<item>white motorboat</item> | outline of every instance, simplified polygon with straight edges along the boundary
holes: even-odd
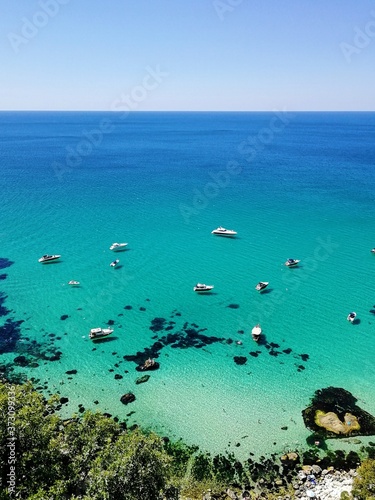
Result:
[[[116,267],[119,262],[119,259],[117,259],[112,262],[110,264],[111,267]]]
[[[285,262],[285,266],[290,267],[297,266],[299,264],[300,260],[294,259],[289,259]]]
[[[347,320],[352,323],[353,323],[357,315],[356,312],[350,312],[347,317]]]
[[[265,289],[269,284],[269,282],[259,282],[255,287],[255,288],[257,291],[261,291]]]
[[[197,285],[192,289],[196,292],[207,292],[211,291],[214,287],[215,286],[203,284],[199,283],[197,283]]]
[[[370,252],[375,254],[375,248],[372,248],[371,250],[372,251]]]
[[[110,246],[110,250],[114,251],[123,250],[124,250],[128,243],[114,243]]]
[[[47,255],[43,255],[39,260],[38,258],[38,262],[42,263],[46,263],[58,260],[59,258],[60,260],[61,255],[51,255],[45,254]]]
[[[214,229],[211,233],[216,235],[227,236],[233,236],[237,235],[237,232],[233,230],[227,229],[221,226],[216,229]]]
[[[257,324],[252,328],[252,332],[251,332],[253,340],[258,341],[262,333],[262,330],[259,324]]]
[[[109,328],[107,329],[98,328],[94,328],[90,330],[89,338],[92,340],[99,340],[109,336],[109,335],[113,333],[114,330]]]
[[[80,282],[78,281],[72,280],[67,283],[72,286],[76,286],[80,285]]]

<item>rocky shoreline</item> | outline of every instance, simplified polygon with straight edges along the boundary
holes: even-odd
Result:
[[[333,469],[333,467],[323,470],[317,465],[304,467],[298,472],[297,479],[293,484],[295,491],[295,497],[302,500],[314,498],[321,500],[339,500],[343,492],[350,494],[352,489],[353,479],[357,474],[356,469],[351,469],[347,471]]]
[[[295,479],[292,483],[294,493],[278,496],[274,494],[273,498],[280,500],[308,500],[312,499],[321,500],[340,500],[342,493],[346,492],[349,496],[352,490],[353,480],[357,473],[355,469],[346,470],[336,470],[332,467],[324,469],[315,464],[311,466],[303,466],[297,473]],[[267,499],[269,490],[263,489],[261,484],[258,484],[254,490],[237,493],[229,488],[225,492],[217,493],[210,491],[204,492],[202,496],[202,500],[240,500]],[[191,500],[193,499],[187,498],[181,500]]]

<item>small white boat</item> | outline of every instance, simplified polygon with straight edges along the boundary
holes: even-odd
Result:
[[[259,282],[255,287],[255,288],[257,291],[261,291],[265,289],[269,284],[269,282]]]
[[[116,267],[119,262],[119,259],[117,259],[112,262],[110,264],[111,267]]]
[[[109,328],[107,329],[98,328],[94,328],[90,330],[89,338],[92,340],[99,340],[104,338],[108,336],[113,333],[114,330]]]
[[[38,258],[38,262],[42,263],[46,263],[58,260],[59,258],[60,260],[61,255],[51,255],[45,254],[47,255],[43,255],[39,260]]]
[[[290,267],[297,266],[300,261],[301,260],[293,259],[289,259],[285,262],[285,266]]]
[[[211,233],[216,235],[227,236],[233,236],[237,235],[237,232],[233,230],[227,229],[221,226],[216,229],[214,229]]]
[[[76,286],[80,285],[80,282],[78,281],[72,280],[67,283],[72,286]]]
[[[357,315],[355,312],[350,312],[347,317],[347,320],[352,323],[353,323]]]
[[[374,253],[375,255],[375,248],[373,248],[372,250],[371,248],[371,253]]]
[[[215,286],[203,284],[199,283],[197,283],[197,285],[192,289],[196,292],[207,292],[211,291],[214,287]]]
[[[115,251],[126,249],[124,248],[129,244],[127,243],[114,243],[110,246],[110,250]]]
[[[252,328],[252,332],[251,332],[253,340],[258,341],[260,337],[261,333],[262,335],[262,330],[259,324],[258,324]]]

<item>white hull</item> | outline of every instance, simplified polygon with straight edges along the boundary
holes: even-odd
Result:
[[[198,284],[192,289],[196,292],[199,293],[206,293],[211,291],[214,287],[214,286],[202,284]]]
[[[55,262],[56,260],[60,259],[61,255],[46,255],[37,260],[39,261],[37,262],[44,263]]]
[[[120,251],[125,249],[128,244],[129,243],[113,243],[110,248],[111,251]]]
[[[251,332],[253,340],[258,341],[261,335],[262,331],[261,327],[259,325],[255,325],[257,326],[253,327],[252,332]]]
[[[237,235],[237,232],[233,230],[229,230],[222,227],[220,227],[210,232],[213,234],[223,236],[233,236]]]
[[[90,330],[89,338],[92,340],[99,340],[109,336],[109,335],[113,333],[114,330],[112,329],[105,329],[99,328],[95,328]]]
[[[293,267],[298,265],[300,262],[300,260],[296,260],[290,261],[289,260],[285,262],[285,266],[289,267]]]

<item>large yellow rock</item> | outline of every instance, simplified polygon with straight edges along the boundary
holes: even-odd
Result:
[[[334,432],[336,434],[350,434],[352,431],[361,429],[358,422],[357,417],[347,412],[344,417],[344,423],[339,418],[334,412],[330,412],[326,413],[320,410],[317,410],[315,416],[315,423],[319,426],[324,428],[328,431]]]

